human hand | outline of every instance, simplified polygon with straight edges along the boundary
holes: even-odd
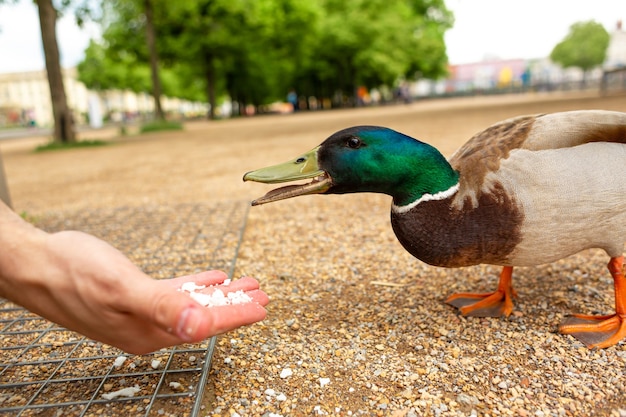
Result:
[[[14,248],[14,256],[0,286],[0,293],[7,298],[48,319],[90,338],[115,346],[129,353],[140,354],[187,342],[197,342],[217,334],[264,319],[266,315],[264,307],[270,301],[255,279],[246,277],[218,287],[225,293],[242,289],[252,298],[253,302],[207,308],[202,306],[178,289],[184,282],[193,281],[198,285],[211,286],[222,283],[228,276],[220,271],[209,271],[168,280],[155,280],[145,274],[120,252],[102,240],[81,232],[68,231],[51,234],[41,233],[36,240],[40,244]],[[215,288],[203,290],[210,293]]]

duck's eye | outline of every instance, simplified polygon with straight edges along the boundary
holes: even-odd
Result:
[[[361,147],[362,143],[360,139],[356,137],[350,137],[347,141],[347,146],[353,149],[357,149]]]

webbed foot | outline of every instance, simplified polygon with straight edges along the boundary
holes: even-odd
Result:
[[[624,274],[624,256],[612,257],[609,262],[608,268],[614,280],[615,296],[615,314],[602,316],[582,315],[577,314],[566,318],[558,329],[562,334],[570,334],[585,344],[590,348],[605,348],[616,344],[626,337],[626,278]]]
[[[514,307],[513,300],[517,295],[512,286],[512,267],[507,266],[502,269],[497,290],[491,293],[459,293],[449,296],[446,302],[458,308],[464,316],[479,317],[494,317],[509,316],[512,312]]]
[[[612,315],[604,316],[573,315],[566,318],[558,329],[562,334],[570,334],[583,343],[589,348],[605,348],[616,344],[621,340],[626,337],[626,319],[616,314]]]

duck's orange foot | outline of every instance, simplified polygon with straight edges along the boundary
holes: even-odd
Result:
[[[573,315],[565,319],[559,329],[562,334],[570,334],[585,344],[590,348],[605,348],[616,344],[626,337],[626,277],[624,273],[624,256],[618,257],[612,257],[609,262],[608,268],[614,280],[615,298],[615,308],[616,314],[604,316]]]
[[[516,296],[515,292],[511,289],[513,291],[507,292],[497,290],[492,293],[479,294],[471,293],[459,293],[451,295],[445,302],[458,308],[464,316],[475,317],[499,317],[504,316],[508,317],[512,312],[514,307],[512,298]]]
[[[457,307],[464,316],[479,317],[494,317],[509,316],[513,310],[513,298],[517,295],[511,284],[512,271],[512,267],[504,267],[501,274],[498,288],[495,292],[482,294],[468,293],[459,293],[451,295],[445,302]]]
[[[564,334],[570,334],[583,343],[589,348],[605,348],[616,344],[621,340],[626,338],[626,317],[620,317],[620,315],[614,314],[615,315],[601,316],[573,315],[565,319],[559,328],[559,331]]]

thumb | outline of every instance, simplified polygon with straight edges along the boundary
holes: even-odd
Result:
[[[209,336],[214,325],[213,320],[213,315],[208,312],[207,309],[185,294],[165,285],[155,285],[153,293],[149,295],[151,300],[148,319],[157,326],[185,342],[193,342],[202,340]]]

